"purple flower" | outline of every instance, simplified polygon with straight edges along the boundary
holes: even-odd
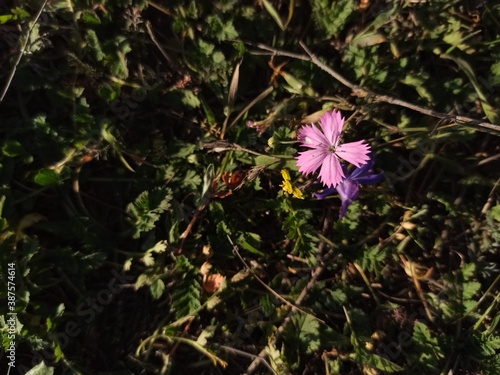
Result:
[[[345,175],[340,163],[340,158],[359,167],[364,164],[369,160],[368,154],[370,149],[369,145],[363,140],[355,142],[339,144],[344,123],[344,119],[338,111],[334,110],[333,112],[327,112],[321,117],[319,122],[320,128],[314,125],[305,125],[299,131],[299,139],[302,143],[303,148],[304,146],[312,149],[299,153],[297,160],[297,166],[299,166],[299,171],[307,175],[320,169],[319,176],[325,186],[334,188],[341,183]]]
[[[344,217],[350,204],[358,197],[360,184],[372,184],[380,182],[383,177],[382,173],[375,174],[373,170],[374,160],[371,154],[369,154],[370,160],[365,164],[358,168],[356,168],[350,172],[348,171],[346,166],[344,164],[342,167],[344,173],[347,177],[335,188],[331,187],[327,188],[320,192],[314,195],[319,199],[323,199],[329,195],[336,193],[338,193],[342,201],[341,211],[339,216],[340,218]]]

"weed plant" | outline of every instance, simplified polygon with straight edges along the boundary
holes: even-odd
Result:
[[[500,374],[499,293],[500,203],[499,199],[500,141],[500,4],[495,1],[467,0],[337,0],[245,1],[87,0],[5,1],[0,4],[0,296],[1,372],[8,374],[407,374]],[[381,182],[363,186],[342,219],[339,195],[318,199],[316,194],[324,188],[315,174],[303,175],[296,164],[298,153],[304,151],[297,138],[299,129],[335,109],[347,118],[342,140],[349,143],[365,139],[375,158],[373,172],[385,176]]]

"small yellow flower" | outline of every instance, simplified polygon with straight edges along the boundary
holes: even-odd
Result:
[[[288,170],[283,169],[281,172],[283,179],[283,183],[280,185],[287,194],[291,194],[295,197],[299,199],[304,199],[304,196],[301,190],[296,187],[292,185],[291,180],[290,174],[289,174]]]
[[[292,191],[293,196],[294,196],[299,199],[304,199],[304,196],[301,190],[296,187],[293,187],[293,193]]]

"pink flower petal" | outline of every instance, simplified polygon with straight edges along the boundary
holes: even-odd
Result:
[[[320,124],[324,134],[327,140],[329,145],[336,146],[343,128],[344,122],[344,118],[342,118],[341,113],[335,110],[331,113],[327,111],[320,119]]]
[[[329,144],[324,134],[315,125],[309,126],[306,125],[300,129],[299,134],[299,139],[302,143],[302,146],[306,147],[315,148],[328,148]]]
[[[369,159],[370,146],[363,141],[340,144],[336,149],[335,154],[339,157],[358,167],[363,164],[365,164]]]
[[[320,179],[326,187],[336,187],[343,180],[345,176],[339,161],[338,157],[333,153],[329,153],[324,159],[319,175]]]
[[[316,149],[314,150],[309,150],[302,152],[300,152],[297,158],[297,166],[299,166],[299,171],[307,175],[314,172],[321,167],[321,166],[328,154],[327,150],[320,150]]]

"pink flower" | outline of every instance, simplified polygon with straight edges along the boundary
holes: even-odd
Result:
[[[344,119],[338,111],[334,110],[332,113],[326,112],[320,119],[319,125],[321,129],[314,125],[305,125],[299,131],[298,139],[302,142],[303,147],[311,148],[311,150],[300,152],[297,158],[297,164],[301,173],[308,174],[315,172],[320,168],[319,177],[325,186],[335,188],[338,184],[342,182],[345,177],[339,158],[359,167],[369,160],[370,145],[366,144],[364,140],[355,142],[339,144],[344,123]]]

